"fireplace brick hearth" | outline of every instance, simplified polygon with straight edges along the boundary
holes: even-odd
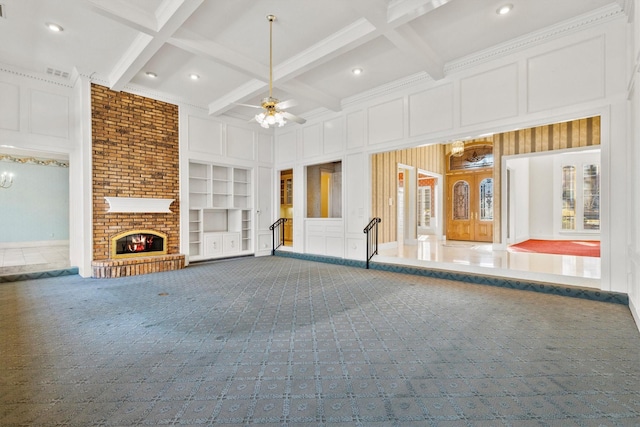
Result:
[[[182,269],[185,265],[185,255],[181,254],[174,254],[172,255],[164,255],[119,259],[112,259],[92,262],[93,278],[113,278],[130,276]]]

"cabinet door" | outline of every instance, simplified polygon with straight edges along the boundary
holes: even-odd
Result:
[[[235,253],[239,252],[240,248],[239,241],[239,233],[224,233],[223,236],[223,250],[224,254],[228,254]]]
[[[204,233],[204,256],[217,256],[222,255],[223,251],[223,239],[221,234],[217,233]]]

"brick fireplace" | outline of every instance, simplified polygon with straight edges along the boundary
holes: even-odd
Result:
[[[92,107],[93,215],[93,260],[92,265],[94,277],[118,277],[184,268],[185,256],[179,253],[180,231],[178,109],[175,105],[124,92],[116,92],[99,85],[92,85],[91,95]],[[139,209],[111,209],[107,200],[112,198],[155,201],[159,199],[172,200],[169,208],[164,211]],[[131,235],[129,243],[131,249],[139,249],[142,242],[132,242],[144,238],[146,243],[151,235],[161,237],[163,248],[159,250],[134,250],[117,254],[116,242],[125,235]]]

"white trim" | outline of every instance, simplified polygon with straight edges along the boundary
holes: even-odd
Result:
[[[110,206],[107,212],[110,213],[171,213],[170,206],[175,199],[143,198],[111,197],[105,197]]]

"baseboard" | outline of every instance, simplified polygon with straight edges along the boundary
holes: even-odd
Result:
[[[640,331],[640,312],[638,311],[638,307],[635,306],[633,301],[632,298],[629,298],[629,308],[631,312],[632,316],[639,331]]]
[[[19,242],[0,242],[0,249],[10,249],[23,248],[42,247],[65,246],[69,246],[69,240],[48,240],[46,241],[41,241]]]

